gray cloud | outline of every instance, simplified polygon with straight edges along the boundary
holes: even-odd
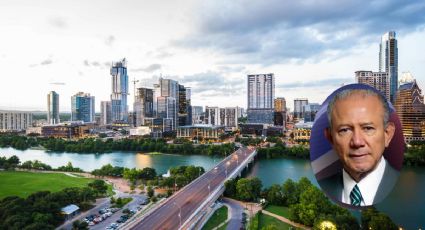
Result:
[[[53,17],[48,18],[48,21],[49,25],[54,26],[52,27],[63,29],[68,27],[68,25],[65,19],[65,18],[57,16]]]
[[[87,67],[97,67],[102,69],[107,68],[109,68],[111,65],[112,64],[108,62],[104,62],[103,64],[98,61],[90,61],[86,59],[86,60],[83,61],[83,65]]]
[[[305,88],[320,87],[325,86],[323,87],[334,86],[340,86],[343,84],[351,83],[354,81],[354,77],[352,78],[330,78],[316,81],[300,82],[300,81],[288,83],[289,84],[283,84],[277,85],[277,88],[287,89],[300,88]]]
[[[356,0],[332,1],[308,1],[274,0],[268,1],[255,0],[246,5],[246,1],[238,0],[232,1],[218,0],[213,2],[203,2],[199,7],[199,14],[194,26],[195,30],[183,39],[177,40],[172,44],[192,49],[213,49],[223,53],[234,63],[259,63],[272,64],[290,61],[308,60],[316,62],[326,59],[334,59],[348,54],[357,47],[365,44],[378,43],[381,35],[389,30],[396,30],[401,36],[417,29],[425,24],[425,1],[400,1],[396,0],[380,1]]]
[[[105,44],[109,46],[112,46],[115,40],[116,40],[115,37],[116,36],[111,35],[109,36],[105,39]]]
[[[241,91],[245,89],[245,81],[232,77],[224,77],[221,73],[213,71],[207,71],[207,72],[188,75],[181,77],[178,81],[185,86],[192,87],[192,92],[200,96],[215,96],[219,95],[224,96],[228,96],[237,95],[241,93]]]
[[[130,70],[136,72],[142,72],[140,71],[147,72],[154,72],[156,70],[162,69],[160,68],[163,67],[159,64],[152,64],[148,66],[143,68],[135,68]]]
[[[52,82],[48,84],[55,85],[66,85],[66,83],[62,82]]]
[[[47,65],[52,64],[53,61],[51,59],[47,59],[43,61],[39,64],[42,65]]]

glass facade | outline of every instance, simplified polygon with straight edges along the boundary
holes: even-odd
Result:
[[[59,93],[58,95],[55,91],[51,91],[47,96],[47,105],[48,109],[47,116],[47,122],[50,124],[56,124],[60,123],[59,112]]]
[[[111,68],[110,73],[112,77],[112,92],[111,96],[112,110],[112,121],[121,121],[128,122],[128,107],[127,103],[128,87],[128,80],[127,69],[126,65],[127,65],[125,58],[123,60],[112,64]]]
[[[95,97],[87,93],[80,92],[75,95],[71,97],[71,120],[74,121],[94,122],[95,120]]]
[[[384,34],[381,38],[379,57],[379,72],[387,72],[390,79],[390,99],[392,103],[394,103],[398,86],[398,49],[396,35],[395,31],[391,31]]]

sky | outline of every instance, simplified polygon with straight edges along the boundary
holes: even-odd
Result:
[[[388,31],[396,31],[399,51],[399,76],[409,70],[421,88],[425,88],[425,1],[374,0],[349,0],[327,1],[305,0],[245,0],[181,0],[177,1],[111,0],[1,0],[0,5],[0,60],[2,72],[0,76],[0,109],[27,110],[47,110],[47,93],[54,89],[60,96],[60,112],[70,111],[72,95],[82,91],[96,97],[96,111],[100,111],[100,101],[109,100],[111,92],[110,64],[126,58],[130,83],[129,107],[132,111],[133,93],[133,80],[137,80],[136,86],[152,86],[160,76],[173,79],[192,89],[192,105],[209,106],[247,106],[247,74],[275,73],[275,97],[286,97],[288,108],[293,108],[293,99],[298,98],[308,98],[309,102],[323,103],[326,97],[343,84],[355,83],[354,72],[360,70],[378,71],[379,44],[381,36]]]

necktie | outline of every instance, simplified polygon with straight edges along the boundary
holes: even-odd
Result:
[[[362,200],[362,196],[360,191],[357,185],[357,183],[352,190],[350,194],[351,205],[356,206],[360,206],[361,200]]]

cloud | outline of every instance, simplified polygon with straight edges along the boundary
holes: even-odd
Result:
[[[43,61],[39,64],[42,65],[47,65],[52,64],[53,61],[51,59],[47,59]]]
[[[102,69],[107,68],[109,68],[111,65],[111,63],[107,62],[101,63],[98,61],[90,61],[86,59],[86,60],[83,61],[83,65],[87,67],[97,67]]]
[[[301,81],[294,82],[276,85],[278,86],[275,87],[283,89],[306,88],[323,87],[336,86],[340,86],[344,84],[351,83],[354,81],[354,78],[327,78],[329,79],[324,79],[316,81],[301,82]]]
[[[307,60],[313,62],[319,62],[325,59],[332,59],[344,56],[363,45],[373,43],[378,43],[382,34],[390,30],[395,30],[400,35],[404,35],[425,25],[425,1],[400,1],[396,0],[380,1],[356,0],[332,1],[311,1],[273,0],[269,1],[255,0],[249,2],[249,4],[242,0],[229,1],[218,0],[213,2],[203,1],[199,6],[197,18],[193,23],[194,30],[182,39],[174,40],[171,44],[190,49],[209,49],[225,54],[228,59],[234,63],[262,63],[266,65],[291,61]]]
[[[105,44],[109,46],[112,46],[116,39],[115,40],[115,36],[112,35],[108,36],[105,40]]]
[[[66,85],[66,83],[62,82],[52,82],[48,84],[55,85]]]
[[[49,25],[54,26],[52,27],[63,29],[68,27],[68,25],[65,19],[65,18],[57,16],[53,17],[48,18],[48,21]]]
[[[152,64],[146,67],[142,68],[129,69],[132,71],[137,72],[142,72],[140,71],[147,72],[155,72],[153,71],[157,70],[161,69],[162,66],[159,64]]]
[[[245,81],[242,80],[235,77],[226,76],[219,72],[213,71],[207,71],[207,72],[192,74],[194,75],[188,75],[178,78],[179,83],[192,88],[192,92],[198,95],[198,96],[207,97],[220,95],[221,96],[228,96],[239,95],[245,88]]]

